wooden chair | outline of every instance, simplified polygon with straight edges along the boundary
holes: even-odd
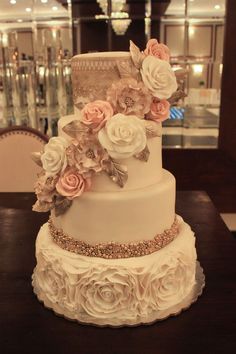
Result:
[[[48,137],[36,130],[28,127],[15,126],[0,130],[0,192],[32,192],[34,184],[37,178],[37,174],[40,170],[40,169],[31,158],[31,153],[43,150],[44,146],[48,141]]]

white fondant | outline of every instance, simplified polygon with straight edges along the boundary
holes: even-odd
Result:
[[[171,227],[175,216],[175,177],[169,172],[163,169],[163,176],[159,183],[140,189],[121,192],[86,192],[81,196],[74,199],[72,205],[65,214],[55,217],[53,210],[52,215],[54,225],[58,228],[62,228],[65,233],[77,239],[93,244],[113,241],[122,242],[140,241],[146,239],[151,239],[157,234]]]
[[[42,227],[37,238],[36,247],[37,264],[33,276],[33,284],[34,290],[40,300],[44,302],[45,306],[53,309],[56,313],[61,314],[68,318],[77,320],[86,323],[92,323],[100,325],[112,325],[117,326],[127,324],[131,325],[146,322],[148,317],[157,320],[161,315],[163,311],[181,302],[191,291],[195,283],[195,276],[196,256],[194,235],[189,226],[179,216],[180,232],[176,239],[162,249],[150,255],[135,258],[107,260],[100,258],[82,256],[62,249],[53,242],[50,236],[47,223]]]
[[[86,59],[86,60],[91,58],[92,60],[96,60],[102,58],[109,58],[107,59],[113,58],[117,59],[126,57],[124,58],[130,57],[130,53],[129,52],[121,51],[115,51],[113,52],[103,52],[79,54],[73,57],[73,61],[75,61],[81,59]]]
[[[125,159],[116,159],[116,161],[127,166],[128,172],[128,180],[125,185],[124,188],[120,188],[117,184],[110,180],[110,179],[106,173],[97,174],[93,177],[92,182],[91,191],[102,191],[106,192],[111,191],[121,192],[141,188],[152,185],[156,183],[161,180],[162,174],[162,165],[161,142],[161,137],[156,137],[147,139],[147,145],[150,152],[149,159],[147,162],[141,161],[133,157]],[[80,110],[76,110],[76,114],[63,117],[58,121],[58,135],[70,139],[72,139],[62,130],[64,126],[68,124],[72,121],[78,119],[79,111]]]

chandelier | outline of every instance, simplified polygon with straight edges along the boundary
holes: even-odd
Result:
[[[123,7],[126,2],[126,0],[111,0],[111,5],[112,7],[111,11],[114,12],[118,12],[122,11]],[[105,15],[109,14],[108,13],[108,0],[97,0],[97,2]]]
[[[111,17],[112,17],[111,24],[112,22],[112,27],[114,31],[117,35],[124,35],[126,32],[131,22],[131,19],[129,19],[129,16],[127,12],[112,12]]]
[[[127,12],[123,11],[122,10],[126,2],[126,0],[111,0],[111,11],[112,9],[111,16],[111,21],[112,27],[114,31],[117,35],[124,35],[126,32],[131,22],[131,19],[129,19],[129,15]],[[102,10],[105,16],[103,17],[108,17],[108,0],[97,0],[97,2]]]

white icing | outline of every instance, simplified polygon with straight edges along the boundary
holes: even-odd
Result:
[[[143,320],[151,314],[155,313],[155,319],[158,319],[158,311],[167,309],[180,302],[189,294],[195,283],[195,266],[196,262],[195,239],[190,227],[180,218],[180,231],[178,237],[168,245],[159,251],[147,256],[133,258],[108,260],[100,258],[87,257],[78,255],[64,250],[55,244],[50,237],[47,223],[42,227],[37,238],[36,247],[37,265],[34,272],[33,279],[34,290],[39,298],[46,306],[51,308],[58,313],[70,318],[89,323],[104,325],[109,324],[114,325],[131,324]]]
[[[65,214],[56,217],[52,211],[53,224],[58,228],[62,228],[65,233],[75,238],[92,244],[110,242],[110,241],[125,242],[140,241],[144,239],[152,239],[157,233],[161,233],[165,230],[171,227],[175,217],[175,177],[169,172],[163,169],[163,177],[159,182],[145,188],[120,192],[86,192],[81,196],[73,200],[72,205]]]

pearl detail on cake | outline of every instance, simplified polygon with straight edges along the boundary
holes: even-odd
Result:
[[[71,237],[64,233],[62,229],[57,229],[53,223],[51,217],[48,222],[50,233],[54,242],[60,247],[65,250],[78,254],[91,257],[97,257],[109,259],[127,258],[134,257],[138,257],[150,254],[155,252],[161,249],[167,245],[174,240],[177,236],[179,232],[179,227],[177,217],[175,217],[174,221],[170,229],[165,230],[164,232],[155,236],[154,239],[136,242],[134,243],[118,243],[116,242],[102,243],[91,245],[83,241],[77,240]]]

